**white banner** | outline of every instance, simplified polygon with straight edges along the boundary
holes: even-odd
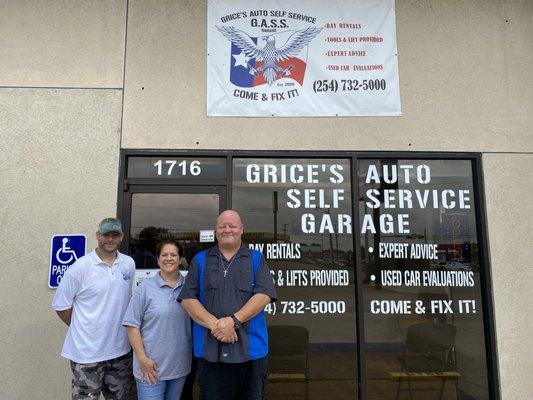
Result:
[[[208,52],[207,115],[215,116],[401,116],[396,42],[394,0],[268,0],[208,0]]]

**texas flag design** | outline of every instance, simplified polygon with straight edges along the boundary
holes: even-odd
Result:
[[[256,59],[248,56],[233,42],[231,42],[230,67],[230,82],[239,87],[247,88],[251,87],[255,87],[267,84],[262,72],[251,73],[258,69],[263,65],[263,61],[256,61]],[[302,59],[294,56],[287,59],[277,61],[277,65],[285,71],[286,75],[282,76],[281,72],[277,73],[277,79],[284,78],[288,78],[296,81],[303,86],[304,77],[307,63]],[[252,41],[257,44],[259,38],[255,37],[251,37]]]
[[[241,87],[255,87],[266,84],[272,86],[277,79],[288,78],[297,82],[302,86],[305,73],[309,43],[319,34],[322,28],[310,27],[301,30],[280,32],[259,37],[252,37],[246,32],[232,26],[215,26],[231,43],[230,62],[230,81],[234,84]]]

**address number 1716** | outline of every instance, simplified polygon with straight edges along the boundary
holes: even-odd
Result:
[[[195,160],[188,162],[187,160],[183,160],[178,163],[179,160],[159,160],[152,165],[156,168],[156,173],[158,176],[165,175],[170,176],[174,174],[177,175],[185,176],[189,175],[196,176],[200,175],[201,171],[201,165],[199,160]]]

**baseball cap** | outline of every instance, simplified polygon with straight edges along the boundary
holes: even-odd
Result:
[[[99,225],[98,232],[101,234],[105,234],[109,232],[117,232],[121,234],[123,234],[121,221],[115,218],[107,218],[103,220],[102,220]]]

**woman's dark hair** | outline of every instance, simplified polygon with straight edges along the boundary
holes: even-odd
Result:
[[[181,245],[178,241],[174,240],[163,240],[162,242],[158,243],[156,250],[156,255],[158,258],[161,254],[162,250],[165,245],[169,244],[173,245],[177,247],[179,257],[181,258],[183,254],[183,249]]]

